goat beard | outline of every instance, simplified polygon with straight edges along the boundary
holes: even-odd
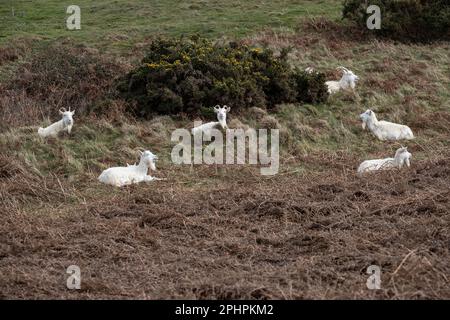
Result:
[[[366,123],[364,120],[362,123],[362,129],[365,130],[366,128]]]

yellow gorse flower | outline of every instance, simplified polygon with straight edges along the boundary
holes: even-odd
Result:
[[[182,54],[182,59],[185,61],[189,61],[192,59],[186,54]]]

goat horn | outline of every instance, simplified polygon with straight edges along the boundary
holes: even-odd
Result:
[[[145,151],[144,148],[140,147],[137,147],[133,149],[137,152],[138,152],[139,155],[142,155],[143,151]]]

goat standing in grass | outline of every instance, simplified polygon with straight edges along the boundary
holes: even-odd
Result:
[[[158,178],[153,177],[147,174],[149,168],[154,171],[156,171],[156,164],[157,156],[147,150],[143,152],[140,151],[140,161],[138,165],[127,165],[127,167],[114,167],[104,170],[98,178],[100,182],[111,185],[119,187],[126,185],[142,182],[147,182],[155,180],[163,180]]]
[[[367,160],[361,163],[357,171],[360,175],[367,172],[383,170],[387,170],[395,168],[401,169],[405,165],[410,168],[410,160],[412,156],[410,152],[408,152],[406,147],[400,147],[396,152],[394,158],[379,159],[371,160]]]
[[[193,128],[191,131],[193,135],[194,135],[201,132],[206,135],[210,135],[211,129],[227,129],[226,117],[231,108],[225,105],[221,108],[218,104],[214,108],[214,110],[217,115],[217,117],[218,121],[210,122],[203,124]]]
[[[327,85],[329,94],[333,94],[336,93],[341,90],[350,90],[354,91],[355,87],[356,87],[356,83],[359,79],[359,77],[357,76],[351,71],[344,67],[338,67],[337,70],[342,70],[343,74],[341,79],[338,81],[326,81],[325,84]]]
[[[361,114],[360,118],[362,121],[362,128],[364,129],[367,127],[378,139],[383,141],[388,140],[400,140],[404,139],[409,140],[414,139],[414,135],[411,129],[407,126],[385,121],[378,121],[375,114],[372,110],[368,109],[368,110]]]
[[[73,116],[75,112],[70,110],[68,111],[67,112],[65,108],[63,108],[58,111],[62,115],[62,119],[56,122],[45,128],[40,127],[38,130],[38,134],[43,138],[50,137],[56,137],[60,132],[67,131],[70,135],[73,125],[74,121],[73,120]]]

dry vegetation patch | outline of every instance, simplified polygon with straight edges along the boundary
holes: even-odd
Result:
[[[186,188],[181,179],[155,184],[132,186],[111,192],[107,187],[98,185],[96,194],[83,194],[63,181],[60,186],[53,184],[53,178],[32,181],[19,169],[15,174],[15,182],[26,178],[29,190],[42,190],[42,183],[54,192],[17,192],[2,186],[2,197],[7,200],[0,229],[3,240],[0,249],[1,291],[5,297],[33,297],[98,298],[103,297],[255,299],[286,298],[439,298],[450,296],[448,279],[450,272],[448,264],[450,239],[446,231],[450,227],[449,210],[449,160],[445,157],[434,161],[419,161],[411,171],[387,173],[360,179],[346,173],[297,175],[281,175],[261,182],[259,178],[241,171],[237,176],[229,169],[234,181],[216,179],[206,185],[199,183]],[[83,289],[75,293],[64,289],[64,269],[69,264],[79,264],[83,271]],[[383,272],[383,288],[376,293],[365,289],[365,268],[371,264],[381,265]],[[205,167],[206,175],[214,179],[214,169]]]

